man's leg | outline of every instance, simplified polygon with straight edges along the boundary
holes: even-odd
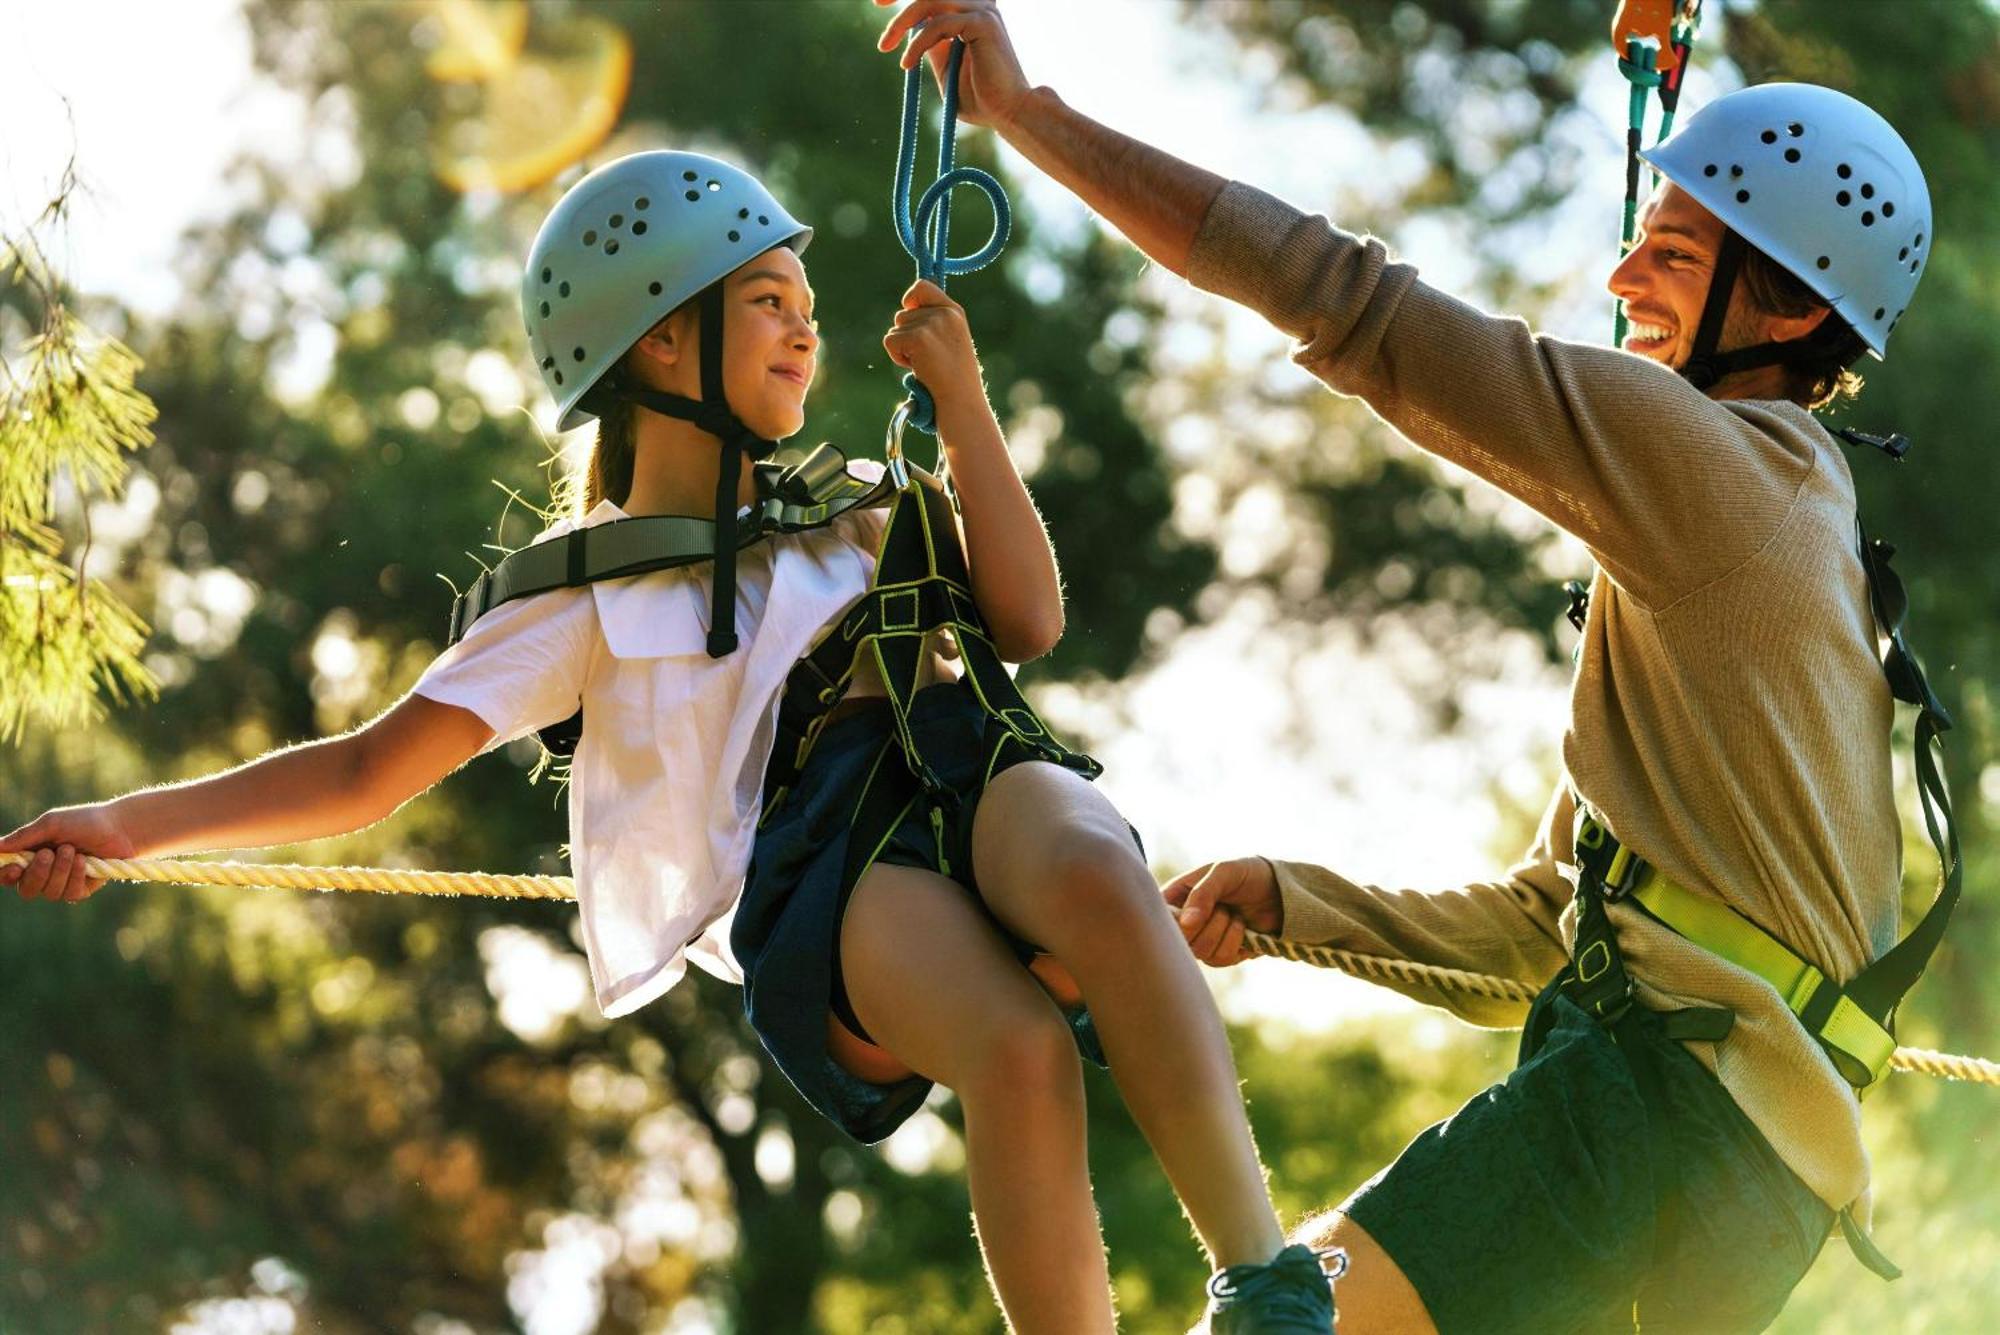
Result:
[[[1421,1298],[1399,1266],[1366,1231],[1337,1209],[1307,1219],[1293,1232],[1291,1240],[1319,1250],[1335,1247],[1344,1249],[1348,1258],[1347,1273],[1335,1284],[1340,1335],[1435,1335],[1436,1328]]]

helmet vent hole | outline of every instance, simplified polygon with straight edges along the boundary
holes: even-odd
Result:
[[[609,226],[614,229],[622,227],[624,219],[622,214],[613,213],[610,217],[608,221]]]
[[[564,378],[563,373],[559,370],[554,370],[553,375],[556,385],[561,386],[564,382]]]
[[[1847,179],[1851,177],[1852,173],[1852,169],[1850,165],[1845,163],[1837,164],[1837,175],[1842,179]]]
[[[692,182],[697,179],[697,173],[690,170],[682,172],[684,181]]]
[[[1849,192],[1843,190],[1837,193],[1836,198],[1836,203],[1841,207],[1847,207],[1851,202],[1852,198]]]
[[[1877,308],[1874,312],[1873,318],[1878,321],[1884,318],[1886,312],[1885,308]]]
[[[597,234],[595,230],[586,230],[583,234],[582,241],[585,246],[591,246],[596,244],[597,240]]]
[[[545,301],[539,304],[540,313],[543,318],[548,318],[551,313],[551,304]]]
[[[1893,202],[1885,201],[1882,205],[1882,213],[1885,218],[1894,217],[1895,207]]]
[[[644,235],[648,229],[645,220],[635,220],[632,226],[633,235]]]
[[[558,291],[560,296],[566,298],[570,295],[571,289],[569,282],[566,280],[560,284]]]
[[[1751,197],[1751,193],[1746,189],[1739,189],[1736,193],[1736,198],[1739,203],[1746,203],[1750,201]]]
[[[685,193],[686,199],[691,202],[698,201],[700,197],[699,191],[691,189]]]
[[[1743,174],[1743,167],[1739,164],[1732,164],[1730,171],[1731,178],[1740,178]]]
[[[1918,271],[1920,260],[1914,259],[1910,261],[1909,269],[1913,275]]]
[[[730,230],[727,234],[728,239],[731,243],[740,241],[741,237],[739,232],[735,230]]]
[[[573,349],[573,359],[579,363],[585,360],[586,353],[584,348],[580,346]]]
[[[650,204],[649,198],[641,196],[635,199],[633,208],[638,211],[644,211],[648,209]]]
[[[554,368],[555,362],[553,356],[545,357],[541,363],[542,369],[549,370]]]
[[[1775,143],[1778,137],[1774,130],[1766,129],[1760,136],[1762,142],[1768,145]]]
[[[1816,267],[1822,271],[1827,270],[1830,266],[1830,257],[1823,255],[1817,258],[1816,263]]]
[[[1704,171],[1704,176],[1711,177],[1715,176],[1719,169],[1717,164],[1711,163],[1705,166]]]
[[[1787,127],[1787,131],[1790,136],[1794,138],[1802,137],[1804,133],[1804,127],[1798,123],[1790,123]]]
[[[1920,248],[1923,243],[1924,238],[1922,233],[1918,233],[1914,239],[1913,245]]]
[[[661,294],[663,289],[661,283],[654,281],[649,284],[649,294],[656,296]]]
[[[1801,159],[1801,154],[1799,150],[1795,148],[1787,148],[1784,154],[1785,160],[1789,163],[1798,163]]]
[[[750,216],[747,207],[743,207],[738,209],[738,219],[746,219]]]
[[[1860,189],[1861,196],[1865,199],[1872,199],[1875,193],[1872,183],[1863,183]]]
[[[769,221],[768,216],[764,215],[759,215],[758,220],[760,226],[769,226]]]
[[[541,282],[545,284],[551,281],[552,277],[552,269],[548,267],[544,267],[541,272]]]
[[[1872,211],[1864,211],[1861,215],[1860,221],[1864,227],[1872,227],[1876,218]]]
[[[1898,255],[1899,262],[1906,261],[1909,255],[1909,247],[1905,246],[1900,249]]]
[[[706,181],[706,187],[709,192],[718,192],[721,188],[720,183],[713,179]]]
[[[611,239],[606,241],[604,249],[607,255],[616,254],[619,249],[619,242],[615,239]]]

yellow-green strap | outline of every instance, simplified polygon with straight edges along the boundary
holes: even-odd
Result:
[[[1718,901],[1694,894],[1655,870],[1631,893],[1645,908],[1691,942],[1767,981],[1802,1020],[1827,1003],[1821,989],[1834,986],[1836,999],[1815,1031],[1845,1078],[1861,1089],[1873,1084],[1887,1068],[1896,1046],[1893,1036],[1844,994],[1817,969],[1737,912]]]

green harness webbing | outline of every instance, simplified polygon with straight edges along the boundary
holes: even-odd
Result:
[[[1019,691],[990,637],[974,598],[952,506],[941,489],[903,471],[896,440],[911,405],[904,403],[891,427],[891,475],[904,477],[891,504],[870,589],[792,670],[781,699],[776,738],[765,781],[765,819],[778,808],[802,771],[827,720],[865,663],[873,666],[890,704],[902,766],[885,764],[886,745],[855,800],[844,888],[851,888],[873,862],[908,812],[919,803],[928,811],[942,874],[953,874],[948,850],[957,842],[947,834],[966,815],[955,792],[940,779],[911,731],[909,715],[932,636],[947,636],[955,643],[965,670],[963,679],[993,722],[982,763],[982,782],[1012,759],[1044,760],[1094,778],[1102,768],[1093,758],[1067,748],[1053,736]]]
[[[509,601],[549,591],[697,564],[715,559],[715,522],[710,519],[681,515],[637,516],[585,528],[517,550],[478,577],[453,603],[447,645],[457,643],[480,616]],[[795,464],[758,463],[754,467],[759,501],[738,518],[737,551],[777,534],[821,528],[848,511],[888,503],[897,486],[887,477],[873,485],[849,474],[845,456],[831,444],[821,444]],[[571,754],[581,733],[581,712],[540,732],[544,746],[557,755]]]

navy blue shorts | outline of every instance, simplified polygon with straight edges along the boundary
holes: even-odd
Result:
[[[916,1075],[886,1085],[863,1081],[838,1064],[825,1049],[829,1010],[851,1018],[839,974],[839,930],[847,893],[840,883],[847,864],[849,823],[857,797],[875,764],[903,767],[887,702],[882,707],[859,710],[826,725],[796,783],[759,829],[745,888],[732,928],[731,947],[744,972],[744,1003],[749,1022],[780,1069],[812,1106],[864,1144],[884,1139],[923,1104],[933,1082]],[[959,817],[944,829],[943,848],[921,804],[896,827],[877,861],[947,873],[960,884],[970,886],[972,819],[983,791],[993,723],[968,686],[953,681],[923,688],[912,701],[909,723],[921,754],[959,799]],[[1079,1007],[1067,1016],[1085,1058],[1104,1064],[1088,1011]],[[1039,949],[1007,930],[969,887],[968,892],[1024,965]]]
[[[1551,1022],[1545,1041],[1505,1079],[1418,1136],[1391,1165],[1358,1190],[1342,1208],[1396,1261],[1422,1297],[1441,1335],[1631,1331],[1761,1331],[1773,1320],[1816,1256],[1836,1216],[1785,1165],[1715,1077],[1647,1012],[1635,1010],[1613,1034],[1565,998],[1545,993],[1536,1006]]]

